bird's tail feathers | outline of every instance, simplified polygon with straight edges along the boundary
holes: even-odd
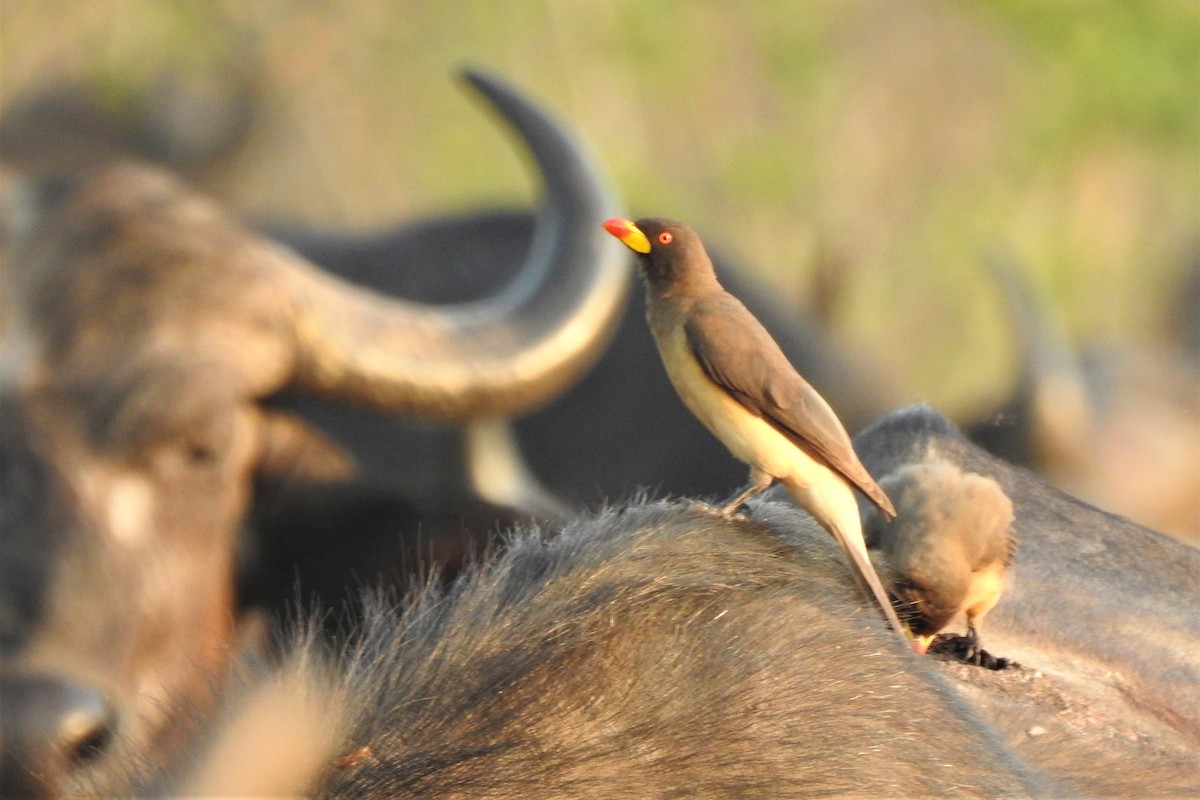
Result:
[[[868,482],[858,484],[866,496],[877,506],[884,516],[885,520],[889,521],[895,518],[897,514],[895,507],[886,493],[875,481],[868,476]]]
[[[892,629],[902,637],[905,637],[905,628],[898,617],[861,540],[857,544],[842,532],[831,527],[831,533],[850,561],[855,578],[864,593],[877,604]]]

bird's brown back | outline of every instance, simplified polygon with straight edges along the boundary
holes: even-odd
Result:
[[[810,384],[801,377],[763,326],[735,297],[719,288],[692,303],[687,315],[686,328],[689,344],[707,375],[751,412],[766,420],[789,440],[850,482],[890,517],[896,515],[892,503],[863,465],[855,452],[849,435],[829,405]]]

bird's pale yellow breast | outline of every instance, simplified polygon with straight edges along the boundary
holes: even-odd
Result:
[[[668,320],[651,317],[651,326],[668,376],[685,405],[739,460],[759,468],[780,479],[795,478],[807,483],[802,477],[812,469],[825,469],[763,419],[749,411],[731,395],[709,378],[691,351],[681,320]]]

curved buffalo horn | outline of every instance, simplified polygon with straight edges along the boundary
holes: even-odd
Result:
[[[1002,292],[1019,344],[1019,377],[1014,409],[1029,426],[1036,457],[1050,463],[1079,452],[1093,423],[1093,398],[1089,392],[1080,357],[1070,344],[1062,323],[1035,294],[1019,266],[1006,254],[994,254],[984,263]]]
[[[567,387],[598,357],[622,309],[629,283],[628,261],[597,223],[615,213],[616,205],[588,158],[560,125],[499,79],[468,70],[466,78],[505,118],[528,145],[546,184],[527,261],[506,290],[484,301],[437,309],[383,297],[301,264],[295,313],[297,356],[293,384],[302,389],[429,419],[458,420],[485,415],[507,415],[536,407]]]

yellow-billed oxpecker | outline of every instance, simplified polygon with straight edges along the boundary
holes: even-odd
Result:
[[[868,557],[854,490],[858,489],[889,517],[894,515],[893,506],[854,453],[850,437],[828,404],[794,369],[771,336],[745,306],[721,287],[702,242],[692,229],[681,223],[659,217],[636,220],[614,219],[603,223],[606,230],[635,252],[647,290],[649,325],[670,379],[685,405],[735,456],[750,466],[750,487],[721,510],[726,516],[779,480],[793,499],[832,535],[845,552],[862,587],[875,600],[894,629],[903,635],[902,627]]]
[[[982,653],[978,627],[1002,595],[1004,574],[1016,547],[1012,531],[1014,512],[1011,500],[993,479],[977,474],[963,472],[954,464],[940,461],[908,465],[882,478],[880,483],[894,501],[899,513],[891,522],[868,510],[864,524],[867,546],[878,553],[881,578],[899,603],[899,614],[916,638],[917,651],[925,652],[935,635],[951,623],[960,613],[965,614],[969,641],[967,659],[980,664]]]

